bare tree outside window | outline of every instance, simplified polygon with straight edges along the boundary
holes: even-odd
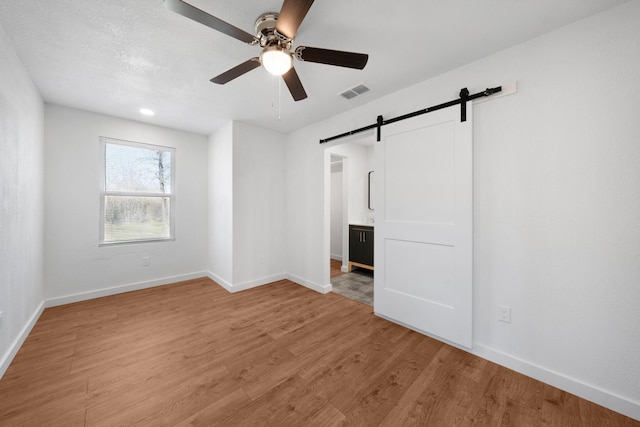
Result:
[[[103,230],[102,243],[113,243],[169,239],[173,238],[172,227],[173,173],[174,149],[110,139],[101,138],[104,148]]]
[[[167,175],[168,173],[170,178],[170,161],[168,161],[167,156],[168,153],[158,150],[154,152],[157,167],[156,178],[157,178],[160,188],[161,193],[166,193],[165,188],[168,176]],[[162,215],[163,223],[167,221],[168,215],[168,209],[167,200],[163,198],[162,209]]]

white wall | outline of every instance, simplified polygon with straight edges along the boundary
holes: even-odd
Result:
[[[286,278],[285,269],[285,164],[284,135],[273,131],[238,122],[230,122],[210,137],[209,161],[210,165],[210,200],[209,273],[211,278],[230,291],[234,292]]]
[[[320,132],[327,129],[317,125],[309,129],[307,128],[287,136],[286,195],[286,212],[287,224],[286,245],[287,267],[289,278],[297,283],[324,293],[330,291],[329,278],[329,239],[325,238],[325,230],[330,227],[330,207],[323,202],[329,198],[330,181],[327,177],[327,186],[325,190],[325,173],[329,171],[328,161],[331,157],[317,146]]]
[[[284,136],[280,133],[234,121],[233,135],[233,283],[237,290],[267,283],[285,278],[285,163],[285,151]]]
[[[43,146],[44,108],[42,99],[1,28],[0,29],[0,229],[0,309],[3,313],[0,322],[0,378],[4,372],[42,310],[43,292],[42,268],[43,264]]]
[[[207,137],[64,107],[47,105],[45,115],[45,295],[50,305],[88,298],[206,275],[208,230],[207,207]],[[99,140],[100,136],[172,147],[176,147],[175,160],[175,241],[155,242],[106,246],[99,247],[99,221],[100,163]],[[150,266],[143,266],[142,257],[150,257]]]
[[[330,210],[330,258],[338,260],[343,260],[343,231],[344,225],[343,178],[344,178],[342,158],[332,156],[331,159]]]
[[[233,282],[233,174],[233,123],[231,121],[209,137],[209,153],[208,157],[209,167],[209,204],[208,269],[212,279],[225,287],[229,288]]]
[[[378,114],[391,118],[455,98],[463,86],[474,92],[515,80],[518,84],[518,94],[474,106],[474,352],[640,420],[640,309],[640,124],[640,55],[640,2],[629,2],[613,9],[291,134],[288,140],[287,211],[290,227],[287,243],[289,273],[304,280],[309,288],[328,282],[326,262],[328,248],[325,173],[326,154],[317,140],[375,122]],[[512,321],[509,325],[496,320],[498,303],[512,308]]]

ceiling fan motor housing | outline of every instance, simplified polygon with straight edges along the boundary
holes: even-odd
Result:
[[[272,74],[279,76],[288,71],[292,66],[292,56],[290,51],[292,43],[292,40],[279,34],[276,29],[276,23],[280,14],[273,12],[267,12],[258,17],[255,23],[256,38],[259,44],[263,49],[259,57],[260,63]]]
[[[256,36],[261,47],[276,45],[287,49],[291,49],[292,40],[277,32],[276,25],[279,15],[277,12],[268,12],[263,14],[256,20],[255,25]]]

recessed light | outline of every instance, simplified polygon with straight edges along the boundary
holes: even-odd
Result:
[[[140,108],[140,113],[147,116],[151,116],[155,115],[154,111],[151,110],[146,108],[142,108],[141,110]]]

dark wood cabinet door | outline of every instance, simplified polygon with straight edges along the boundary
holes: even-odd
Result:
[[[374,252],[373,253],[374,241],[373,227],[350,225],[349,240],[349,261],[371,266],[373,266]]]

